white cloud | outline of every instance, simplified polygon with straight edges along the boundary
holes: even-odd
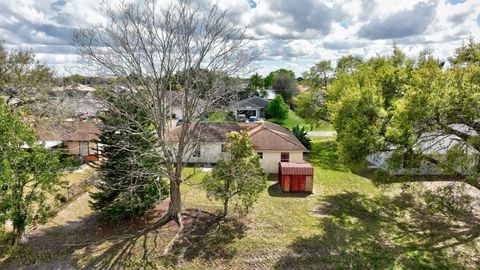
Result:
[[[247,34],[254,39],[252,43],[264,52],[256,63],[257,71],[264,75],[276,68],[291,68],[299,75],[314,63],[322,59],[329,59],[334,62],[343,55],[352,54],[367,58],[379,54],[390,53],[393,39],[412,57],[428,45],[436,56],[445,59],[469,36],[480,37],[480,28],[476,21],[480,7],[480,1],[468,1],[453,5],[444,0],[330,0],[326,1],[308,0],[299,1],[283,0],[255,0],[256,8],[251,8],[249,0],[236,1],[218,0],[219,6],[230,11],[230,17],[234,23],[247,28]],[[11,47],[31,48],[38,55],[39,59],[55,67],[59,73],[88,72],[70,44],[74,29],[90,24],[98,23],[104,19],[100,11],[98,0],[1,0],[0,5],[0,37]],[[210,4],[210,0],[197,0],[198,6],[205,7]],[[169,1],[159,1],[164,7]]]

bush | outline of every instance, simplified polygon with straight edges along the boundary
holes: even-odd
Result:
[[[64,168],[69,169],[73,169],[81,166],[82,164],[82,162],[80,158],[72,155],[63,155],[61,158],[61,163]]]
[[[307,137],[308,133],[304,126],[300,127],[301,126],[297,125],[292,128],[292,132],[303,145],[309,150],[311,150],[312,142],[311,144],[311,139]]]
[[[284,101],[282,97],[281,96],[277,96],[267,105],[266,109],[266,113],[268,118],[274,118],[280,120],[284,120],[288,118],[289,107],[288,106]]]

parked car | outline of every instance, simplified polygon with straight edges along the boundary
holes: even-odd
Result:
[[[184,123],[183,119],[179,119],[178,121],[177,119],[176,126],[184,125],[182,124]]]
[[[248,122],[252,123],[257,121],[257,118],[254,116],[250,116],[250,119],[249,117]]]
[[[246,116],[244,115],[246,114],[239,114],[237,117],[237,122],[246,122],[247,120]]]

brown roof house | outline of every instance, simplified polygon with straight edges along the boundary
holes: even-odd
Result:
[[[216,163],[223,153],[223,146],[229,132],[245,130],[247,131],[254,148],[260,156],[260,161],[265,171],[269,173],[278,173],[278,162],[303,162],[303,153],[308,151],[294,135],[285,128],[269,122],[260,121],[252,123],[219,123],[199,122],[197,128],[192,130],[192,135],[198,143],[196,147],[190,152],[190,157],[183,161],[187,163],[209,164]],[[168,139],[172,143],[178,142],[178,136],[184,126],[178,126],[172,130]]]
[[[249,137],[255,149],[260,156],[260,161],[265,171],[269,173],[278,173],[278,166],[279,162],[303,162],[303,153],[308,151],[298,139],[287,129],[272,123],[264,121],[265,122],[246,123],[241,125],[248,128]]]
[[[69,154],[74,155],[82,159],[83,162],[97,160],[100,153],[98,141],[97,143],[99,132],[98,123],[95,121],[85,121],[81,122],[77,121],[66,121],[56,125],[50,124],[37,124],[36,129],[42,142],[44,142],[47,148],[59,148],[67,150]]]

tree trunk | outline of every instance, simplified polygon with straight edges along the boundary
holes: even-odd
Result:
[[[224,201],[223,217],[225,218],[227,216],[228,212],[228,205],[229,201],[228,199]]]
[[[181,217],[181,213],[182,207],[181,200],[180,185],[177,181],[173,180],[170,180],[170,201],[168,211],[168,215],[180,225],[182,225]]]
[[[25,232],[25,230],[17,228],[14,227],[14,232],[15,236],[16,237],[12,238],[12,245],[16,245],[20,243],[24,240]]]

